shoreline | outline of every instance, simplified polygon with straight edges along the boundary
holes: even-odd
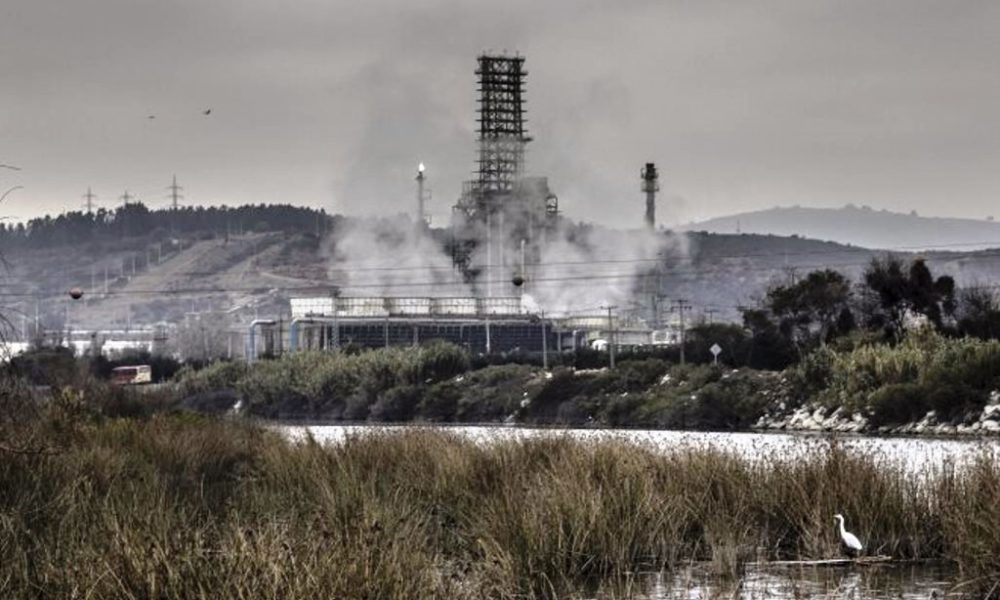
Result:
[[[310,418],[285,418],[275,419],[253,416],[247,417],[266,426],[293,427],[340,427],[378,430],[383,429],[432,429],[453,430],[471,428],[490,428],[500,430],[512,430],[566,432],[600,432],[661,433],[682,434],[789,435],[813,438],[863,439],[868,438],[912,440],[932,440],[973,442],[978,440],[989,441],[1000,441],[1000,432],[986,431],[943,432],[931,430],[921,432],[909,431],[896,431],[894,427],[887,431],[858,431],[831,429],[799,428],[788,427],[778,424],[774,426],[741,430],[656,428],[644,425],[628,426],[591,425],[544,423],[514,423],[499,421],[463,422],[438,422],[421,420],[380,422],[376,421],[322,419]]]

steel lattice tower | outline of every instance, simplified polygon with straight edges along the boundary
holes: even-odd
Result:
[[[514,57],[481,55],[478,59],[478,67],[476,74],[478,78],[479,106],[478,110],[479,142],[478,172],[475,182],[476,192],[482,197],[511,192],[523,169],[525,144],[531,139],[526,135],[524,101],[525,71],[523,57]]]

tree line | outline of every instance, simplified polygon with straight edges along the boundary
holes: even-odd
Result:
[[[772,285],[757,306],[742,309],[743,324],[703,324],[695,326],[688,337],[694,356],[708,355],[708,346],[716,342],[721,343],[735,364],[768,369],[782,369],[797,362],[814,350],[846,338],[896,344],[903,340],[907,330],[920,326],[930,327],[945,336],[1000,340],[1000,297],[995,286],[974,286],[959,289],[951,275],[933,275],[924,258],[917,258],[907,262],[895,255],[873,258],[857,282],[832,269],[822,269]]]
[[[152,210],[139,201],[111,210],[103,208],[92,211],[71,211],[53,217],[48,215],[17,223],[0,223],[0,243],[5,248],[37,248],[130,238],[179,236],[188,237],[206,232],[234,235],[240,233],[274,231],[321,232],[329,227],[329,218],[325,211],[288,205],[247,205],[236,207],[211,207],[191,206],[174,209]]]

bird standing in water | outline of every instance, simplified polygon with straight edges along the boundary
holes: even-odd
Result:
[[[841,540],[849,555],[856,558],[861,552],[863,547],[859,539],[853,534],[845,530],[844,523],[844,517],[840,514],[835,514],[834,519],[839,523],[839,532]]]

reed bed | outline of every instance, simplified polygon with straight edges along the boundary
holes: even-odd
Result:
[[[834,557],[840,553],[831,515],[841,511],[872,553],[955,562],[974,590],[988,589],[1000,576],[1000,468],[986,455],[961,473],[945,468],[916,480],[877,457],[856,455],[834,444],[791,460],[749,461],[722,451],[686,449],[665,453],[622,441],[575,441],[567,438],[507,439],[483,445],[446,432],[413,430],[365,433],[328,447],[309,439],[295,443],[264,427],[240,421],[165,414],[144,418],[113,419],[60,408],[27,420],[3,422],[4,438],[26,444],[0,450],[0,593],[1,597],[132,598],[491,598],[576,597],[624,581],[629,597],[635,571],[675,571],[701,560],[719,577],[739,578],[748,560]]]

